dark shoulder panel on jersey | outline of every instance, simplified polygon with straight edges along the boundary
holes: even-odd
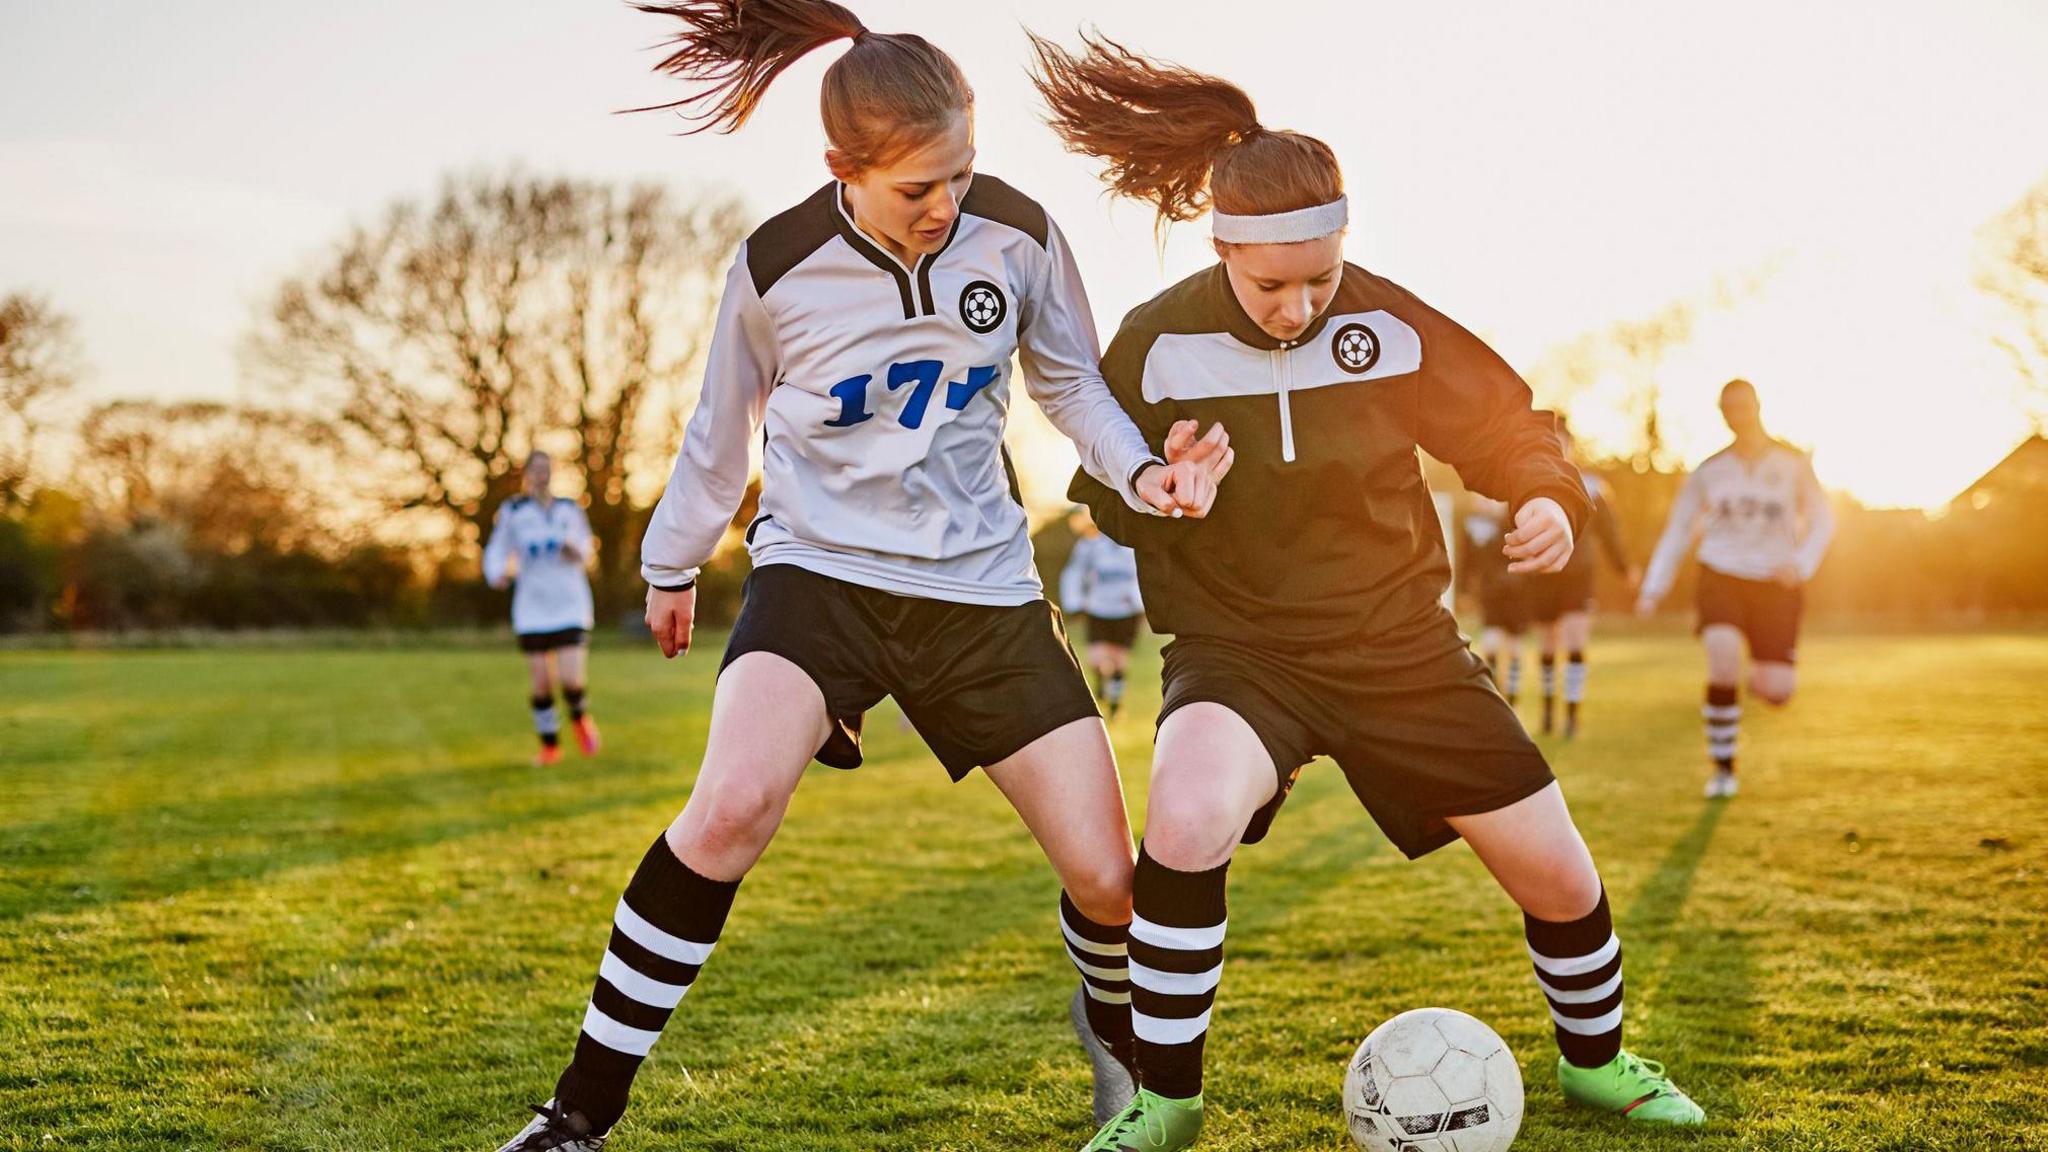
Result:
[[[959,206],[962,212],[1009,226],[1030,236],[1042,248],[1049,244],[1049,219],[1045,211],[1037,202],[996,177],[976,173],[967,195]]]
[[[746,250],[749,273],[758,296],[763,295],[785,275],[836,235],[834,198],[838,185],[831,181],[800,204],[773,217],[761,225],[748,237]]]

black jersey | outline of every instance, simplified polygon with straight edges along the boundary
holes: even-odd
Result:
[[[1451,574],[1441,526],[1416,453],[1419,448],[1454,466],[1472,489],[1518,506],[1540,496],[1557,500],[1577,530],[1590,509],[1578,472],[1561,456],[1551,415],[1533,410],[1528,385],[1483,342],[1397,285],[1347,262],[1332,304],[1300,338],[1282,342],[1265,333],[1241,308],[1219,263],[1176,284],[1128,315],[1103,360],[1104,377],[1156,450],[1175,420],[1225,423],[1237,458],[1206,520],[1135,516],[1122,498],[1085,473],[1076,474],[1070,493],[1090,507],[1103,531],[1138,551],[1142,592],[1154,629],[1166,634],[1212,636],[1266,648],[1357,643],[1432,623]]]

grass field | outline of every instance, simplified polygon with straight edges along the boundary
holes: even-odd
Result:
[[[210,651],[0,654],[0,1149],[493,1149],[545,1094],[571,1044],[616,896],[634,862],[686,795],[703,736],[717,637],[683,665],[625,647],[597,652],[593,698],[610,743],[601,761],[529,768],[521,666],[511,651]],[[1742,796],[1724,807],[1702,802],[1697,650],[1675,633],[1614,638],[1597,647],[1587,734],[1553,760],[1605,875],[1628,952],[1628,1043],[1668,1063],[1713,1119],[1704,1133],[1645,1133],[1562,1106],[1549,1067],[1555,1055],[1512,908],[1461,846],[1410,865],[1381,839],[1327,763],[1311,767],[1268,842],[1241,855],[1233,873],[1230,959],[1211,1041],[1211,1149],[1346,1149],[1337,1090],[1350,1049],[1381,1018],[1424,1003],[1458,1007],[1494,1024],[1522,1059],[1531,1099],[1518,1149],[2048,1149],[2048,635],[1815,637],[1805,651],[1805,695],[1786,713],[1751,712]],[[1070,1150],[1086,1138],[1086,1073],[1064,1019],[1074,978],[1058,950],[1054,881],[983,778],[954,787],[886,709],[870,721],[870,766],[852,775],[814,767],[779,841],[745,887],[719,952],[647,1067],[617,1150]],[[1140,661],[1134,710],[1113,729],[1134,808],[1141,815],[1157,660]]]

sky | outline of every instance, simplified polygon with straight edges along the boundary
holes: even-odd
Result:
[[[1724,442],[1712,396],[1733,375],[1757,382],[1774,432],[1813,449],[1822,481],[1875,506],[1939,506],[2029,432],[2029,409],[2010,364],[1988,340],[1998,315],[1971,283],[1979,230],[2048,173],[2048,5],[2025,0],[1919,3],[1271,3],[1251,22],[1242,3],[865,0],[852,5],[874,29],[919,31],[959,59],[977,90],[979,164],[1045,203],[1075,245],[1105,339],[1126,309],[1211,260],[1202,221],[1173,229],[1162,252],[1144,209],[1105,200],[1089,161],[1062,152],[1024,80],[1022,24],[1069,41],[1085,19],[1137,48],[1231,78],[1253,95],[1265,124],[1317,134],[1337,150],[1354,207],[1349,258],[1401,283],[1491,342],[1525,372],[1580,336],[1696,301],[1692,339],[1662,359],[1663,423],[1677,456],[1694,464]],[[0,291],[30,288],[77,318],[91,397],[259,398],[242,377],[235,351],[270,289],[395,199],[428,196],[446,173],[505,169],[735,190],[764,218],[826,180],[815,101],[829,47],[783,75],[753,122],[734,137],[681,137],[672,117],[614,111],[675,98],[675,87],[649,71],[663,27],[619,0],[359,0],[342,6],[221,0],[0,0]],[[1562,404],[1595,450],[1623,442],[1622,377],[1611,374],[1569,394],[1539,375],[1539,400]],[[1032,457],[1052,475],[1072,461],[1062,448]]]

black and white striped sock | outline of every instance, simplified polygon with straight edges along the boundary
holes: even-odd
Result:
[[[1580,706],[1584,700],[1587,670],[1583,651],[1573,650],[1567,654],[1564,682],[1564,694],[1568,719],[1576,720]]]
[[[580,687],[573,687],[564,686],[562,690],[562,698],[568,709],[570,720],[574,722],[580,720],[585,713],[586,688]]]
[[[1736,686],[1708,685],[1702,712],[1710,756],[1719,770],[1733,773],[1742,711]]]
[[[1543,921],[1525,913],[1525,934],[1537,981],[1548,1002],[1558,1047],[1567,1061],[1582,1068],[1597,1068],[1609,1062],[1620,1052],[1623,1010],[1622,949],[1614,932],[1608,902],[1604,889],[1595,908],[1579,920],[1564,922]]]
[[[1102,925],[1083,915],[1063,890],[1060,901],[1061,928],[1069,958],[1081,974],[1086,995],[1085,1010],[1089,1024],[1099,1040],[1127,1067],[1134,1066],[1135,1056],[1131,1017],[1131,991],[1129,965],[1129,925]]]
[[[1227,927],[1226,884],[1228,862],[1202,872],[1182,872],[1164,866],[1145,853],[1141,844],[1134,885],[1134,917],[1130,932],[1130,966],[1132,1002],[1140,1085],[1160,1095],[1179,1100],[1198,1096],[1202,1089],[1203,1049],[1223,962],[1223,943]]]
[[[1545,652],[1539,658],[1541,693],[1546,702],[1556,696],[1556,658],[1554,653]]]
[[[1522,668],[1521,663],[1518,657],[1509,657],[1507,663],[1507,670],[1504,691],[1504,696],[1510,704],[1514,703],[1519,692]]]
[[[560,722],[552,694],[532,696],[530,701],[535,729],[542,744],[551,747],[558,744]]]
[[[679,860],[663,838],[658,838],[643,858],[616,909],[613,927],[576,1045],[574,1058],[557,1083],[555,1098],[565,1110],[582,1112],[600,1134],[610,1129],[623,1114],[634,1075],[715,946],[740,882],[705,879]]]

